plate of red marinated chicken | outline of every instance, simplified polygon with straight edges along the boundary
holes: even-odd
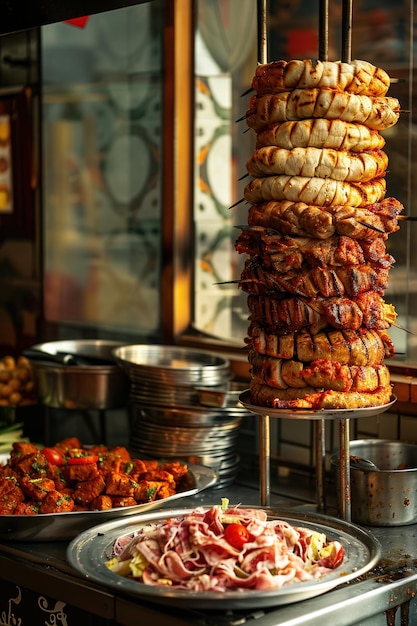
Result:
[[[195,494],[216,483],[216,475],[212,469],[204,466],[189,464],[179,460],[138,459],[131,456],[127,448],[123,446],[84,446],[77,437],[64,439],[49,447],[41,448],[33,443],[20,441],[13,443],[10,453],[2,456],[0,466],[0,538],[21,541],[45,541],[70,539],[91,526],[127,515],[137,514],[159,507],[167,502]]]

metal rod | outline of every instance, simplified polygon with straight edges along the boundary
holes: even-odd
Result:
[[[322,61],[328,61],[328,35],[329,13],[329,0],[320,0],[319,7],[319,59]]]
[[[352,16],[353,12],[352,5],[353,7],[352,0],[343,0],[342,11],[342,51],[341,58],[342,62],[350,63],[352,55],[352,43],[351,39],[352,31]]]
[[[350,423],[349,419],[341,420],[339,422],[339,506],[342,519],[348,522],[351,522],[351,496],[350,473]]]
[[[261,506],[270,506],[270,417],[267,415],[259,415],[259,449],[260,471],[260,492]],[[267,0],[257,0],[258,40],[258,62],[264,64],[268,62],[267,27]]]
[[[341,517],[346,521],[351,522],[351,495],[350,472],[350,425],[349,418],[345,420],[339,420],[339,504]],[[342,48],[341,61],[347,63],[351,62],[352,52],[352,28],[353,0],[343,0],[342,5]]]
[[[261,506],[270,506],[270,417],[267,415],[259,415],[259,451],[260,473],[260,494]]]
[[[267,33],[267,0],[257,0],[257,9],[258,31],[258,63],[264,64],[268,62],[268,56]]]
[[[317,506],[319,510],[325,510],[325,492],[324,487],[325,465],[325,419],[315,420],[316,467],[316,494]]]

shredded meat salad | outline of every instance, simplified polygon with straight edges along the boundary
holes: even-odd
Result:
[[[146,525],[133,533],[119,537],[113,545],[113,557],[106,564],[111,571],[145,584],[194,591],[260,590],[279,589],[286,585],[320,578],[340,565],[344,557],[344,547],[337,541],[328,541],[325,534],[303,527],[293,526],[284,520],[268,520],[265,510],[235,507],[229,508],[227,498],[220,504],[207,509],[200,507],[181,517],[168,519],[160,523]]]

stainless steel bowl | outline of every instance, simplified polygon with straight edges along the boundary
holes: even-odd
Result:
[[[113,350],[125,344],[115,341],[81,339],[49,342],[35,345],[32,350],[37,353],[36,357],[28,357],[31,363],[40,402],[46,406],[58,409],[91,410],[111,409],[120,408],[127,405],[130,385],[127,375],[119,366],[113,355]],[[75,364],[54,363],[47,355],[67,354],[75,357]],[[77,364],[77,355],[86,359]],[[41,352],[45,352],[45,361],[41,357]],[[88,364],[89,357],[93,360]],[[102,358],[103,364],[99,363]]]
[[[168,385],[175,386],[209,386],[221,384],[230,379],[230,363],[228,359],[214,353],[176,346],[140,345],[126,345],[115,350],[114,355],[120,364],[127,372],[133,384],[137,384],[139,387],[143,384],[162,386]]]
[[[376,465],[377,469],[350,466],[351,498],[351,514],[353,522],[370,526],[397,526],[413,524],[417,523],[417,445],[393,440],[384,440],[358,440],[350,442],[350,455],[368,459]],[[338,452],[331,457],[331,464],[336,474],[338,473]]]

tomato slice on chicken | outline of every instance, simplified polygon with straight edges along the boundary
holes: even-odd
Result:
[[[65,461],[63,451],[58,448],[54,447],[46,447],[41,450],[41,452],[45,457],[49,464],[60,466],[63,465]]]
[[[67,464],[70,465],[77,465],[92,464],[97,462],[99,458],[97,455],[87,455],[85,456],[75,457],[71,457],[67,459]]]

